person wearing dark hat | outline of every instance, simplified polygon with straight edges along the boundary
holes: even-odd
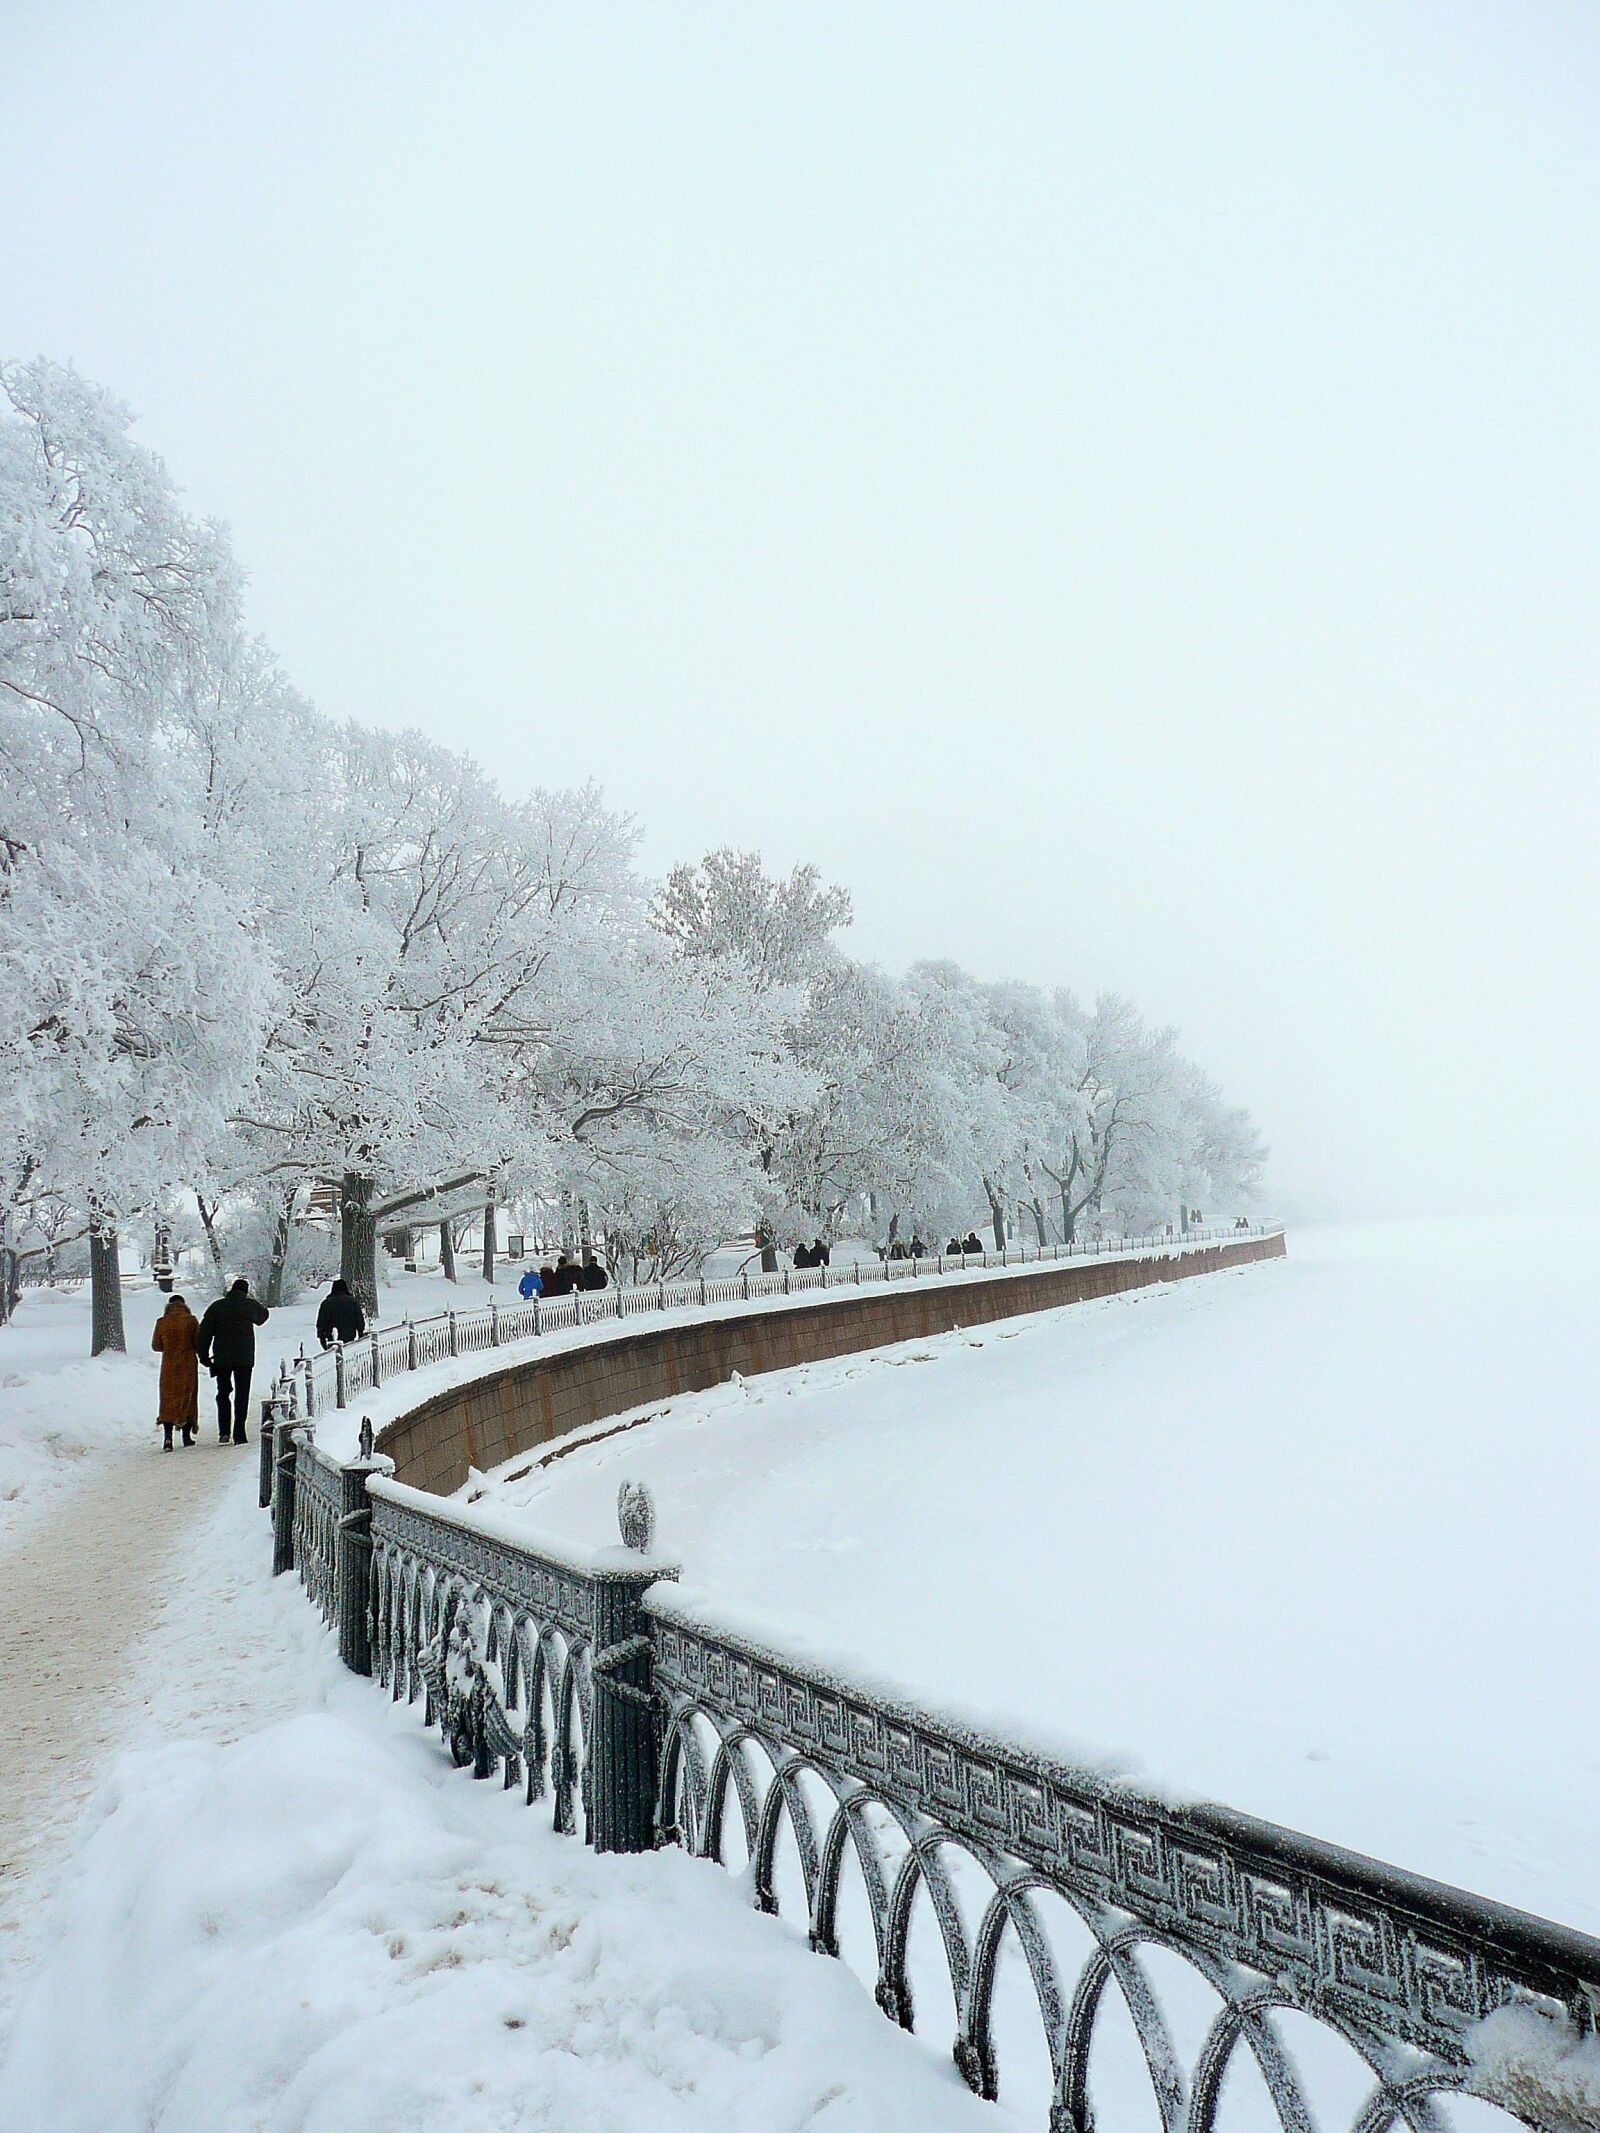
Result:
[[[268,1310],[250,1295],[248,1280],[239,1276],[225,1295],[211,1304],[201,1320],[197,1346],[199,1360],[215,1378],[220,1442],[245,1444],[250,1385],[255,1357],[255,1328],[268,1320]]]

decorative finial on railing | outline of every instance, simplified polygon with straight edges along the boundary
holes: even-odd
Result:
[[[359,1456],[363,1461],[372,1459],[374,1444],[374,1429],[370,1417],[363,1417],[360,1427],[359,1438]]]
[[[619,1486],[617,1502],[618,1523],[623,1544],[632,1551],[647,1554],[652,1548],[655,1530],[655,1507],[651,1493],[645,1484],[624,1480]]]

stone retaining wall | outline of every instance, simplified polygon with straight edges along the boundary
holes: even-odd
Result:
[[[422,1403],[381,1432],[376,1447],[394,1459],[397,1479],[438,1494],[450,1494],[465,1482],[469,1466],[485,1470],[574,1430],[655,1401],[716,1386],[736,1372],[747,1377],[1285,1255],[1284,1236],[1279,1232],[1167,1256],[1080,1261],[977,1278],[831,1291],[821,1300],[661,1327],[547,1355],[526,1356]]]

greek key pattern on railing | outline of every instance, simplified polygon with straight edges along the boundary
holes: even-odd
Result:
[[[548,1300],[538,1298],[472,1312],[449,1312],[379,1330],[363,1339],[281,1365],[278,1382],[293,1419],[314,1418],[377,1389],[397,1374],[451,1358],[484,1353],[540,1335],[652,1312],[770,1300],[821,1290],[844,1291],[899,1281],[925,1281],[975,1271],[1103,1262],[1151,1253],[1176,1256],[1205,1246],[1241,1242],[1277,1233],[1277,1224],[1195,1230],[1178,1238],[1090,1239],[1068,1245],[1020,1246],[978,1254],[934,1254],[896,1260],[710,1279],[697,1278],[580,1292]]]
[[[1309,2133],[1318,2120],[1274,2014],[1308,2015],[1348,2046],[1371,2080],[1351,2127],[1373,2133],[1400,2122],[1418,2133],[1441,2133],[1434,2098],[1477,2088],[1464,2033],[1508,2001],[1531,2001],[1557,2020],[1587,2029],[1600,1979],[1600,1943],[1222,1809],[1168,1807],[862,1692],[685,1620],[673,1601],[645,1597],[667,1732],[661,1760],[660,1828],[698,1855],[720,1860],[729,1826],[738,1827],[759,1907],[779,1909],[775,1863],[784,1827],[792,1834],[812,1946],[837,1955],[841,1880],[853,1860],[871,1921],[880,2007],[906,2028],[915,2026],[907,1953],[917,1897],[930,1905],[956,2009],[955,2062],[978,2095],[999,2095],[993,2016],[997,1970],[1007,1944],[1019,1951],[1050,2058],[1052,2133],[1091,2127],[1089,2064],[1103,2008],[1118,2002],[1132,2020],[1162,2125],[1172,2133],[1212,2133],[1225,2076],[1241,2048],[1258,2070],[1285,2133]],[[1214,2012],[1197,2054],[1182,2062],[1147,1957],[1155,1949],[1179,1956],[1208,1990]],[[1054,1900],[1083,1928],[1069,1976]]]
[[[338,1527],[341,1511],[340,1470],[302,1436],[296,1446],[294,1513],[294,1558],[304,1587],[326,1622],[333,1623],[337,1609],[336,1566]]]
[[[372,1489],[372,1649],[375,1674],[398,1702],[426,1696],[426,1722],[440,1724],[457,1762],[484,1776],[499,1761],[507,1790],[522,1784],[527,1803],[551,1796],[555,1829],[571,1833],[584,1795],[585,1758],[592,1708],[591,1658],[597,1627],[596,1586],[581,1574],[398,1502]]]

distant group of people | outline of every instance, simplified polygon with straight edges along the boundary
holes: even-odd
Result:
[[[956,1256],[974,1254],[982,1254],[984,1247],[974,1231],[969,1231],[964,1239],[951,1238],[946,1247],[946,1256]]]
[[[802,1244],[794,1248],[792,1256],[794,1269],[800,1270],[821,1268],[831,1264],[831,1252],[827,1244],[820,1238],[814,1238],[810,1245]]]
[[[549,1299],[562,1297],[575,1292],[604,1290],[609,1284],[608,1274],[592,1250],[584,1250],[581,1261],[576,1263],[563,1251],[553,1265],[547,1262],[536,1268],[529,1266],[518,1283],[518,1293],[526,1301],[537,1297]]]
[[[194,1445],[197,1433],[199,1369],[204,1366],[214,1378],[220,1443],[246,1444],[249,1394],[255,1359],[255,1329],[268,1320],[268,1309],[250,1295],[248,1281],[241,1277],[197,1319],[181,1295],[173,1294],[153,1329],[151,1349],[161,1355],[157,1423],[163,1432],[162,1451],[172,1451],[176,1432],[185,1447]]]

